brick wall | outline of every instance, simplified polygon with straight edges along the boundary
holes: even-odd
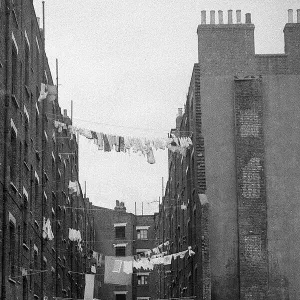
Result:
[[[59,106],[57,102],[37,102],[41,82],[53,83],[47,59],[43,57],[42,38],[33,7],[32,1],[22,2],[23,6],[17,1],[15,6],[9,15],[9,44],[1,43],[2,50],[8,45],[8,55],[4,56],[6,51],[1,51],[0,62],[1,106],[5,95],[2,89],[6,90],[8,110],[0,109],[0,132],[1,150],[0,159],[1,173],[0,177],[1,187],[1,233],[6,230],[3,238],[6,248],[4,252],[1,243],[0,256],[8,263],[1,267],[1,274],[5,274],[5,283],[6,295],[2,292],[2,299],[17,299],[27,295],[30,299],[35,295],[39,297],[57,295],[57,296],[70,295],[83,298],[82,290],[84,283],[81,276],[68,275],[68,271],[85,272],[83,254],[75,250],[75,246],[68,241],[68,227],[83,230],[86,223],[80,221],[84,216],[89,228],[92,224],[92,218],[87,216],[85,211],[78,213],[70,208],[88,205],[88,201],[84,200],[81,193],[77,196],[68,195],[68,181],[78,179],[78,146],[74,137],[70,142],[70,134],[65,130],[59,132],[54,126],[55,115],[61,121],[70,123],[69,119],[61,115]],[[55,239],[51,241],[47,241],[42,238],[43,217],[50,219]],[[12,77],[12,51],[14,47],[16,54],[16,76]],[[11,155],[13,147],[11,135],[11,131],[16,131],[16,147],[15,156]],[[10,238],[9,233],[9,224],[15,224],[15,238]],[[11,241],[15,241],[14,261],[12,265],[11,255],[13,248]],[[1,26],[1,40],[5,35],[6,26]],[[16,166],[17,174],[13,177],[12,168],[14,162]],[[0,7],[1,13],[5,14],[5,5]],[[8,126],[4,129],[4,117],[8,122]],[[5,164],[3,158],[5,152],[8,158]],[[43,79],[43,60],[46,75]],[[7,137],[4,141],[4,131],[8,132]],[[28,276],[22,276],[22,272],[27,272]],[[10,268],[13,264],[14,268],[13,274]],[[66,156],[64,152],[73,154]],[[6,89],[6,79],[9,84]],[[4,169],[7,173],[4,179]],[[1,18],[2,24],[6,19]]]
[[[262,80],[259,79],[235,80],[235,109],[236,159],[238,214],[239,250],[240,299],[265,299],[267,292],[268,273],[267,250],[267,210],[265,180],[265,162],[263,128]]]

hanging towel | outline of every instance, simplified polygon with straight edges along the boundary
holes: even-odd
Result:
[[[122,257],[109,256],[105,256],[105,266],[104,283],[120,285],[130,285],[132,280],[132,274],[127,274],[122,267],[120,268],[120,272],[113,272],[113,270],[117,270],[117,265],[120,264],[119,262],[115,263],[117,261],[121,261],[121,266],[123,265],[123,262],[128,261],[132,261],[133,257],[132,256]]]
[[[132,274],[133,270],[133,262],[131,261],[124,261],[123,264],[123,271],[127,274]]]
[[[172,260],[172,257],[174,256],[170,255],[166,255],[168,256],[164,256],[163,259],[164,259],[163,264],[166,265],[170,265]]]
[[[53,85],[51,85],[47,84],[47,92],[48,92],[47,96],[47,100],[50,101],[54,101],[56,99],[57,95],[57,86]]]
[[[97,140],[98,150],[102,150],[104,149],[103,134],[104,133],[98,133],[97,131],[96,135],[97,133]]]
[[[43,83],[41,83],[41,87],[40,94],[38,100],[39,101],[46,99],[48,92],[46,92],[46,85]]]
[[[152,147],[150,147],[148,152],[147,153],[147,162],[150,164],[154,164],[155,162],[155,158],[154,156]]]
[[[93,300],[94,298],[94,279],[95,275],[91,274],[85,274],[85,285],[84,300]]]
[[[105,134],[103,135],[104,147],[104,152],[110,152],[111,150],[107,135]]]

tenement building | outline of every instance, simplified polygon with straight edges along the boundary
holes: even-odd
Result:
[[[90,271],[90,262],[87,258],[87,254],[94,245],[93,217],[88,210],[92,204],[83,197],[78,181],[78,146],[75,135],[70,132],[67,126],[61,127],[56,125],[62,123],[71,125],[71,121],[66,112],[62,114],[58,102],[57,95],[44,49],[44,35],[39,26],[31,0],[24,1],[0,1],[0,187],[0,258],[1,299],[56,299],[56,297],[65,297],[83,298],[84,286],[84,274]],[[48,96],[43,93],[42,84],[48,87]],[[69,230],[74,229],[77,234],[70,239]]]
[[[132,264],[137,256],[143,256],[155,246],[154,219],[154,215],[137,215],[126,212],[126,208],[123,202],[116,200],[116,205],[114,209],[110,209],[96,206],[93,206],[94,219],[100,221],[95,221],[96,242],[94,250],[101,254],[101,266],[98,272],[101,276],[96,276],[96,284],[95,293],[99,299],[118,300],[127,300],[131,299],[140,300],[155,299],[153,292],[154,286],[152,285],[153,269],[145,266]],[[121,275],[123,273],[123,262],[129,261],[132,267],[126,274]],[[109,262],[112,259],[114,263],[113,268],[109,270]]]
[[[172,267],[160,273],[160,298],[181,297],[195,297],[199,299],[299,299],[300,263],[299,215],[300,141],[300,9],[293,23],[294,11],[288,10],[288,22],[283,29],[285,48],[284,54],[255,54],[254,39],[254,26],[248,13],[243,24],[240,10],[236,11],[236,23],[233,23],[232,10],[228,11],[228,22],[223,22],[223,11],[218,11],[218,25],[214,11],[210,11],[210,21],[206,23],[206,12],[202,10],[202,19],[198,29],[198,62],[194,67],[184,111],[176,118],[176,126],[170,133],[178,137],[190,136],[194,145],[183,155],[172,148],[169,153],[169,178],[160,212],[159,230],[166,240],[170,240],[170,250],[174,252],[191,246],[196,255],[172,262]]]

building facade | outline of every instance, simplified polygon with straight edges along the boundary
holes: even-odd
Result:
[[[224,24],[222,11],[218,11],[219,23],[215,24],[215,11],[210,11],[210,22],[206,25],[206,12],[202,11],[202,19],[198,29],[198,62],[194,67],[184,112],[177,120],[176,128],[170,132],[181,137],[188,132],[194,144],[184,157],[177,153],[169,152],[169,179],[161,213],[164,218],[159,227],[175,247],[180,247],[187,238],[189,245],[195,246],[195,256],[190,265],[186,262],[172,269],[170,279],[163,271],[161,278],[165,278],[169,291],[164,290],[164,297],[187,295],[203,299],[299,299],[299,252],[300,240],[298,235],[299,221],[299,192],[298,183],[300,176],[299,136],[300,118],[300,10],[297,9],[297,23],[293,22],[293,10],[288,11],[288,22],[284,28],[285,54],[256,55],[254,44],[254,28],[250,14],[246,14],[244,24],[241,19],[241,11],[236,11],[236,25],[232,21],[232,10],[228,11],[228,23]],[[178,205],[187,205],[187,210],[180,210]],[[188,284],[190,275],[194,286]]]
[[[144,254],[144,252],[153,248],[155,244],[154,223],[154,215],[135,215],[131,213],[127,213],[124,203],[117,200],[116,205],[114,209],[110,209],[94,206],[93,208],[95,223],[96,240],[95,251],[102,254],[103,261],[100,270],[96,270],[100,275],[98,281],[98,294],[99,299],[123,300],[130,299],[140,300],[145,299],[154,299],[151,290],[151,280],[152,270],[133,269],[131,280],[129,285],[104,283],[105,261],[105,256],[112,256],[122,259],[122,257],[133,257],[138,254]]]
[[[69,181],[78,181],[78,147],[75,136],[66,129],[60,129],[55,126],[55,120],[70,125],[71,121],[66,112],[62,114],[57,99],[53,100],[46,99],[38,101],[42,83],[54,85],[44,48],[44,37],[37,20],[32,1],[6,1],[0,0],[0,159],[0,220],[1,224],[0,237],[0,246],[1,266],[0,270],[1,288],[1,299],[55,299],[59,297],[83,298],[84,284],[84,275],[90,268],[86,253],[93,245],[94,238],[93,217],[89,212],[90,202],[84,198],[79,187],[77,193],[69,194]],[[85,242],[82,252],[77,243],[69,241],[69,228],[79,229]],[[54,237],[45,229],[46,220],[51,226],[51,231]]]

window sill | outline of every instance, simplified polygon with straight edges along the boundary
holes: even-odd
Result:
[[[10,277],[8,279],[11,283],[16,284],[16,281],[14,280]]]
[[[17,194],[18,191],[16,187],[12,181],[10,183],[11,188],[15,191],[13,192],[16,192]]]
[[[28,163],[25,161],[24,160],[24,164],[28,171],[30,170]]]
[[[25,89],[27,93],[28,97],[30,97],[30,88],[26,85],[24,85]]]
[[[18,101],[14,93],[13,95],[12,93],[11,97],[13,101],[17,108],[20,108],[19,102]]]

